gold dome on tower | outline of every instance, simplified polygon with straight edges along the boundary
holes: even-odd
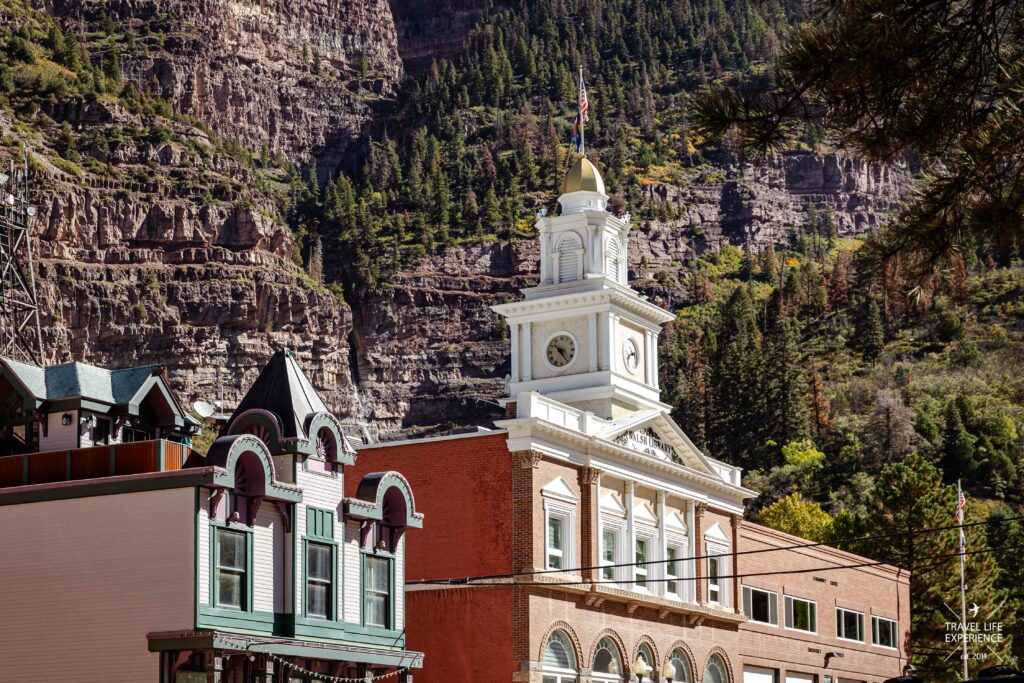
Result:
[[[601,175],[596,167],[585,156],[581,156],[571,168],[564,179],[561,191],[565,194],[581,191],[596,192],[605,195],[605,186]]]

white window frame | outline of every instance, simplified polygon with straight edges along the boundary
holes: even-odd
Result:
[[[849,642],[854,642],[862,644],[866,642],[865,624],[864,613],[859,611],[837,606],[836,609],[836,635],[837,639]],[[850,638],[845,633],[843,617],[847,613],[858,616],[858,621],[860,633],[860,638]],[[842,636],[839,631],[843,631]]]
[[[804,633],[818,634],[817,613],[817,605],[816,601],[811,600],[795,596],[785,595],[784,600],[784,615],[783,619],[784,629]],[[795,619],[790,618],[793,614],[792,607],[796,601],[803,602],[813,606],[814,619],[813,620],[813,630],[808,630],[790,626],[790,623],[795,623]]]
[[[778,610],[778,593],[770,590],[744,585],[742,588],[743,611],[751,623],[775,627],[779,627]],[[770,600],[769,609],[769,621],[762,621],[754,618],[753,613],[753,592],[767,594]],[[775,620],[771,621],[773,614]]]
[[[663,565],[664,589],[663,593],[666,598],[683,601],[687,595],[686,566],[686,551],[687,543],[685,539],[680,537],[667,536],[665,548],[666,554]],[[671,549],[676,551],[676,558],[673,562],[669,562],[668,553]],[[673,579],[676,584],[676,592],[669,591],[670,583]],[[673,573],[674,568],[679,573]]]
[[[639,592],[648,593],[654,593],[652,581],[657,578],[656,574],[657,564],[650,564],[661,559],[658,555],[658,532],[654,529],[641,526],[635,528],[629,561],[633,563],[633,589]],[[636,563],[637,545],[640,541],[645,542],[645,566],[641,567]],[[638,579],[642,576],[645,581],[645,585],[640,585]]]
[[[601,523],[601,554],[599,563],[602,567],[600,580],[621,582],[623,578],[623,567],[611,567],[611,578],[605,577],[605,566],[609,564],[616,565],[626,564],[623,560],[624,541],[626,534],[626,526],[623,520],[602,518]],[[605,557],[605,547],[604,536],[605,532],[611,532],[615,538],[616,542],[613,550],[611,563]]]
[[[729,579],[723,578],[730,574],[729,563],[730,552],[728,546],[706,542],[705,581],[707,590],[706,599],[707,603],[725,607],[729,606],[728,592],[729,586]],[[711,574],[710,570],[712,559],[717,560],[718,566],[716,589],[718,593],[718,600],[711,600]]]
[[[877,615],[871,615],[872,646],[893,650],[898,650],[899,644],[899,640],[898,621],[893,619],[888,618]],[[887,645],[881,644],[878,640],[878,632],[879,634],[878,624],[883,623],[891,624],[893,633],[893,639],[894,645]]]
[[[551,500],[544,500],[544,507],[544,565],[545,569],[572,573],[579,573],[574,560],[575,554],[575,506],[557,503]],[[561,521],[563,526],[563,533],[564,547],[560,550],[551,548],[550,543],[549,529],[551,519],[557,519]],[[550,560],[553,554],[553,550],[562,557],[562,568],[551,567]],[[576,572],[568,570],[577,570]]]

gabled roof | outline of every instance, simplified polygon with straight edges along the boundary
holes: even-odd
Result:
[[[0,356],[0,368],[8,372],[37,403],[66,399],[79,398],[112,405],[128,404],[132,401],[146,382],[155,374],[159,366],[151,365],[111,370],[79,362],[66,363],[45,368]]]
[[[648,429],[672,447],[674,457],[681,463],[703,473],[720,476],[707,459],[670,417],[661,411],[651,409],[637,411],[622,419],[609,422],[607,428],[599,434],[600,438],[612,441],[630,432],[639,432]]]
[[[249,410],[262,410],[274,413],[280,421],[282,429],[282,437],[287,439],[306,438],[304,429],[308,417],[315,413],[329,413],[327,408],[302,371],[291,354],[284,350],[278,350],[271,358],[238,406],[227,424],[231,425],[237,417]]]

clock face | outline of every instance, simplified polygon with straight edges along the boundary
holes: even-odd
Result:
[[[623,358],[627,369],[631,372],[635,372],[638,369],[639,355],[638,347],[634,339],[630,338],[625,341],[623,347]]]
[[[566,334],[558,334],[549,341],[546,351],[546,357],[549,364],[556,368],[563,368],[573,361],[576,351],[576,344],[572,337]]]

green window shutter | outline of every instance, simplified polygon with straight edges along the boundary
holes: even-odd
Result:
[[[313,537],[325,539],[334,540],[334,511],[307,507],[306,518],[306,535]]]

